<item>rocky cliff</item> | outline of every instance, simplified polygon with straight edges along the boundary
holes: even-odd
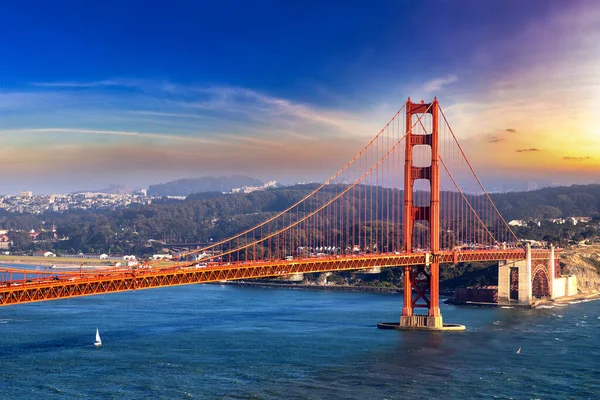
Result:
[[[562,274],[572,275],[576,275],[577,279],[578,291],[583,294],[600,293],[600,245],[593,245],[589,246],[575,246],[569,249],[565,249],[561,254],[560,259]]]

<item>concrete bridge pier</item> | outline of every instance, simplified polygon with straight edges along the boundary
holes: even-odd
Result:
[[[295,274],[286,275],[286,276],[282,278],[287,281],[294,282],[302,282],[304,279],[304,274],[302,273],[293,273]]]
[[[507,304],[516,303],[530,306],[532,297],[532,278],[531,274],[532,268],[531,249],[528,243],[526,250],[526,259],[517,261],[502,261],[499,263],[498,276],[498,304]]]
[[[555,285],[555,280],[556,274],[555,267],[556,269],[555,261],[555,257],[554,246],[552,243],[550,246],[550,256],[548,260],[548,266],[547,266],[549,273],[550,287],[551,295],[551,299],[554,300],[556,296],[556,290],[554,289]]]
[[[366,269],[360,270],[361,273],[366,274],[377,274],[381,273],[381,267],[379,266],[374,266],[374,267]]]

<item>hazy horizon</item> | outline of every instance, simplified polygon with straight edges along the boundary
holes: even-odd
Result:
[[[49,186],[44,190],[43,186],[37,191],[27,187],[10,192],[8,191],[0,191],[0,195],[18,195],[23,191],[31,191],[33,195],[39,195],[62,194],[82,192],[102,192],[111,188],[123,188],[136,191],[142,189],[148,189],[150,185],[162,184],[182,179],[196,179],[206,177],[212,177],[225,175],[229,176],[234,175],[245,175],[243,174],[218,174],[214,175],[201,175],[193,177],[182,177],[169,180],[159,181],[151,181],[144,185],[140,185],[139,182],[133,182],[129,184],[114,182],[109,182],[103,185],[95,186],[85,186],[85,184],[78,186],[64,186],[64,190],[59,186]],[[551,187],[567,187],[573,185],[581,185],[598,184],[598,182],[555,182],[547,180],[543,181],[517,181],[507,185],[501,181],[487,180],[488,184],[483,184],[488,193],[500,193],[530,191]],[[276,180],[279,186],[292,186],[302,184],[321,184],[329,177],[319,180],[296,180],[298,181],[286,180],[282,181],[268,177],[264,178],[248,175],[247,176],[266,182],[272,180]]]

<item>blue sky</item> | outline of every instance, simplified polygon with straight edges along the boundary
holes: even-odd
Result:
[[[513,180],[565,183],[594,181],[600,169],[600,151],[589,150],[600,143],[594,111],[600,107],[600,57],[596,44],[600,38],[600,5],[592,1],[475,1],[291,2],[107,1],[95,4],[78,1],[32,1],[8,2],[0,6],[0,154],[6,174],[0,183],[0,194],[29,189],[40,192],[98,188],[113,183],[137,187],[172,179],[224,173],[246,173],[265,179],[292,181],[321,180],[336,171],[382,127],[409,95],[412,99],[438,97],[470,150],[477,169],[495,185],[508,187]],[[477,154],[491,146],[504,156],[490,160]],[[562,141],[566,128],[574,139],[567,149]],[[567,104],[560,110],[570,118],[556,119],[558,103]],[[540,148],[534,155],[518,153],[518,149]],[[523,134],[506,137],[507,127]],[[497,175],[499,165],[505,165],[505,174]]]

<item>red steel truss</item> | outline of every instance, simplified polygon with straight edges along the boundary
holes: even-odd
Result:
[[[424,266],[433,262],[441,264],[453,264],[459,262],[509,260],[525,259],[525,250],[519,249],[510,250],[487,250],[463,252],[441,252],[437,254],[423,253],[399,254],[378,254],[359,256],[299,259],[288,261],[243,263],[226,265],[216,264],[201,268],[184,264],[174,263],[169,267],[114,271],[100,270],[92,273],[61,275],[56,280],[50,277],[16,280],[0,284],[0,306],[92,295],[179,285],[257,278],[279,277],[291,274],[368,269],[378,267]],[[550,251],[542,250],[533,250],[531,257],[535,259],[547,259]],[[417,293],[424,294],[423,287],[419,282]],[[417,267],[414,271],[424,271],[423,267]],[[24,273],[32,273],[23,269]],[[417,276],[412,279],[416,282]]]

